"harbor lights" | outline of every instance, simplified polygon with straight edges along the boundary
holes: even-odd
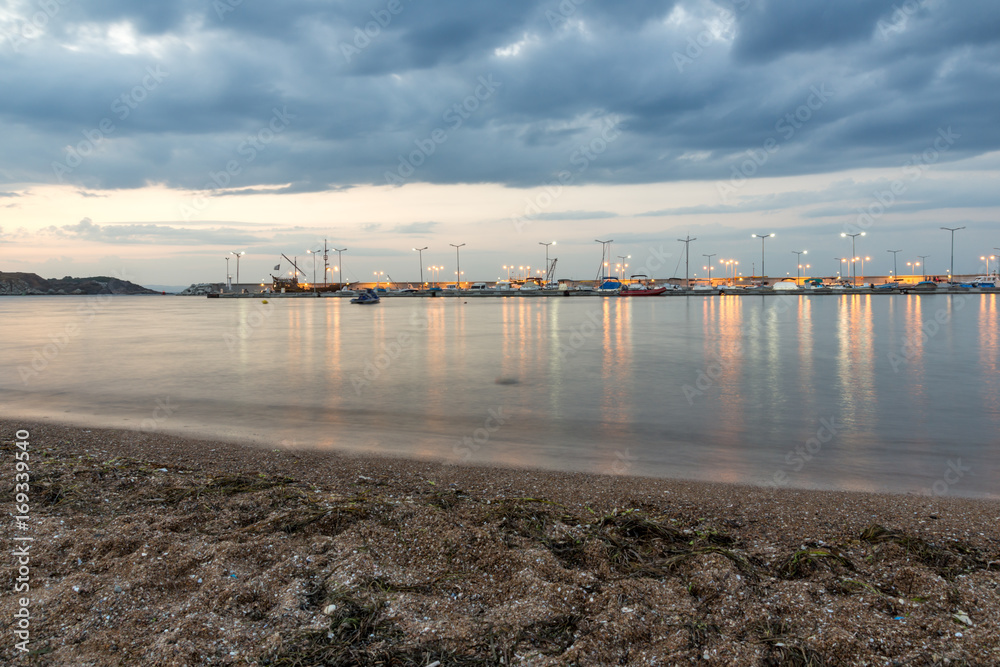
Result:
[[[607,276],[607,270],[609,261],[611,257],[611,251],[610,244],[613,243],[613,239],[605,241],[595,239],[595,242],[602,244],[602,255],[601,264],[599,267],[599,274],[597,279],[598,285],[603,284],[604,280]]]
[[[372,272],[376,277],[376,292],[380,287],[380,279],[383,274],[384,276],[384,272],[376,271]]]
[[[843,278],[842,271],[843,273],[843,263],[847,261],[847,258],[833,258],[838,261],[838,268],[837,273],[839,277]]]
[[[545,246],[545,271],[547,276],[549,269],[549,245],[555,245],[556,241],[551,242],[539,242],[539,244]]]
[[[797,275],[796,285],[799,285],[801,274],[802,265],[801,262],[801,254],[807,254],[807,250],[802,251],[791,251],[792,253],[797,255],[798,272]]]
[[[774,232],[769,234],[752,234],[752,237],[761,239],[761,277],[762,283],[766,274],[764,268],[764,240],[767,238],[774,237],[775,236]]]
[[[907,262],[906,265],[911,268],[911,277],[914,277],[916,268],[921,265],[920,262]]]
[[[428,249],[426,246],[422,248],[413,248],[412,250],[418,252],[418,261],[420,272],[420,284],[422,289],[424,284],[422,271],[423,273],[422,256],[422,251]]]
[[[343,249],[331,248],[338,253],[338,275],[340,283],[343,284],[344,280],[342,268],[342,253],[348,249],[346,248]]]
[[[897,253],[901,252],[903,250],[886,250],[893,254],[893,275],[894,279],[898,277],[898,273],[896,261],[896,257]]]
[[[617,258],[621,260],[620,264],[620,281],[624,282],[625,270],[629,265],[625,262],[626,259],[630,259],[632,255],[627,255],[625,256],[617,256]]]
[[[315,250],[306,250],[307,254],[311,254],[313,258],[313,265],[314,263],[313,272],[313,284],[315,285],[317,284],[316,277],[316,258],[317,254],[321,252],[323,248],[319,248]]]
[[[866,232],[863,232],[851,234],[842,232],[840,237],[848,237],[852,238],[852,257],[856,258],[855,241],[858,236],[866,236]],[[853,279],[852,284],[856,284],[856,265],[855,263],[853,274]]]
[[[989,265],[990,261],[997,258],[993,255],[987,256],[981,256],[981,261],[985,260],[986,264],[986,276],[988,277],[991,275]]]
[[[871,258],[866,256],[867,257],[859,257],[855,258],[856,261],[860,261],[861,263],[862,276],[862,280],[864,280],[865,273],[864,268],[864,262],[869,260],[870,262]]]
[[[711,284],[712,285],[711,281],[712,259],[710,259],[718,254],[716,252],[711,254],[703,254],[703,256],[707,258],[708,266],[707,265],[708,275],[708,283],[711,288]]]
[[[230,254],[236,256],[236,284],[239,285],[239,271],[240,257],[246,254],[244,250],[239,252],[235,251],[231,251]]]
[[[926,259],[931,256],[918,256],[921,259],[923,268],[923,277],[924,275],[925,279],[928,274],[927,272]]]
[[[946,230],[951,232],[951,257],[949,275],[950,280],[954,280],[954,232],[956,231],[965,229],[965,226],[955,228],[941,227],[942,230]],[[926,272],[926,265],[925,270]]]
[[[456,261],[457,265],[456,276],[456,289],[461,290],[461,275],[462,275],[460,267],[460,248],[466,245],[464,242],[460,244],[448,244],[456,248]]]

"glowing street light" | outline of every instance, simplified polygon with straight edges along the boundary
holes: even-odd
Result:
[[[796,285],[799,285],[799,280],[801,276],[801,272],[800,271],[802,267],[801,264],[801,254],[807,254],[807,250],[802,251],[791,251],[792,253],[797,255],[797,261],[799,272],[797,275]]]
[[[538,242],[545,247],[545,271],[547,276],[549,269],[549,256],[548,252],[549,250],[549,246],[557,243],[553,241],[551,242]]]
[[[376,271],[372,272],[376,277],[376,289],[377,291],[380,287],[380,279],[383,274],[384,276],[384,272]]]
[[[629,266],[624,260],[631,258],[631,254],[626,256],[616,256],[621,260],[620,264],[621,268],[621,274],[620,280],[624,281],[624,273],[625,275],[624,269]]]
[[[239,252],[236,251],[232,251],[229,253],[236,256],[236,263],[237,267],[236,276],[236,284],[239,285],[239,271],[240,257],[246,254],[244,250]]]
[[[319,248],[315,250],[306,250],[307,254],[311,254],[313,258],[314,267],[313,276],[313,283],[315,286],[316,282],[316,257],[317,253],[321,252],[323,248]]]
[[[841,237],[852,237],[852,256],[856,261],[856,256],[855,241],[858,236],[865,236],[867,232],[862,232],[858,233],[851,234],[847,233],[841,233]],[[856,273],[856,264],[854,265],[853,278],[852,283],[856,285],[857,274]]]
[[[981,261],[985,259],[986,265],[986,273],[987,277],[991,275],[990,273],[989,264],[990,260],[997,259],[993,254],[988,256],[981,256]]]
[[[928,274],[926,264],[926,258],[930,257],[929,255],[927,256],[921,256],[917,256],[922,260],[923,270],[923,275],[925,278]]]
[[[711,288],[711,276],[712,262],[711,258],[717,255],[717,253],[713,253],[711,254],[702,254],[707,258],[708,264],[707,268],[708,272],[708,283]]]
[[[423,269],[422,260],[422,251],[428,249],[426,246],[422,248],[413,248],[412,250],[418,252],[418,262],[420,270],[420,284],[422,288],[424,283],[422,273]]]
[[[897,253],[901,252],[903,250],[887,250],[887,252],[893,253],[893,275],[898,277],[898,273],[896,263],[896,257]]]
[[[460,248],[467,244],[463,243],[459,244],[448,244],[456,248],[456,255],[457,267],[456,274],[457,278],[456,283],[456,289],[460,290],[461,286],[460,284],[461,280],[460,259]]]
[[[773,232],[768,234],[752,234],[752,237],[761,239],[761,266],[762,264],[761,273],[761,281],[765,277],[764,262],[764,239],[776,236]]]
[[[950,280],[954,280],[954,232],[956,231],[965,229],[965,226],[955,228],[941,227],[942,230],[946,230],[951,232],[951,258],[949,274],[950,276]]]
[[[338,275],[339,279],[342,284],[344,283],[344,278],[342,268],[342,253],[348,249],[346,248],[343,249],[331,248],[338,253]]]

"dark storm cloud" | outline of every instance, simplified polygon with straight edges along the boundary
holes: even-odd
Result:
[[[1000,102],[1000,6],[987,2],[868,0],[736,0],[714,4],[705,0],[459,2],[455,0],[370,0],[364,3],[296,1],[269,6],[234,1],[58,2],[41,27],[30,27],[39,6],[21,2],[20,16],[0,23],[0,86],[6,93],[0,101],[0,176],[9,183],[68,183],[90,188],[134,188],[150,184],[222,192],[311,192],[367,183],[496,183],[531,187],[568,174],[573,184],[652,182],[697,179],[722,181],[897,165],[927,149],[943,127],[960,136],[937,164],[998,150],[1000,136],[994,113]]]

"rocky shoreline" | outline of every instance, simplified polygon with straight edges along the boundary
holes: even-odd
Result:
[[[68,276],[61,279],[45,279],[33,273],[10,273],[0,272],[0,295],[95,295],[108,294],[121,295],[144,294],[159,294],[159,293],[128,281],[106,276],[75,278]]]
[[[1000,502],[986,500],[769,489],[666,480],[447,465],[422,461],[264,448],[127,431],[20,422],[0,419],[3,455],[13,471],[16,429],[30,431],[32,615],[31,656],[19,656],[13,645],[15,595],[0,598],[3,661],[43,665],[431,665],[662,665],[701,662],[712,665],[1000,665]]]

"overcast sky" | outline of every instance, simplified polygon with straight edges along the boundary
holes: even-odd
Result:
[[[462,243],[462,269],[467,279],[496,279],[505,264],[544,266],[543,241],[557,240],[558,277],[593,278],[602,254],[594,239],[614,239],[613,255],[633,255],[629,265],[660,276],[683,275],[681,237],[691,236],[691,271],[704,275],[705,253],[759,270],[761,244],[751,233],[777,233],[765,243],[767,274],[795,274],[795,250],[808,250],[809,273],[830,275],[852,246],[840,233],[859,233],[857,255],[872,256],[869,273],[892,271],[892,249],[900,249],[899,268],[925,254],[931,274],[947,270],[950,235],[939,227],[967,227],[955,235],[956,272],[984,272],[980,259],[1000,245],[1000,3],[984,0],[820,0],[479,2],[468,0],[287,1],[276,5],[229,0],[29,0],[0,4],[0,271],[35,271],[46,277],[119,273],[141,283],[178,285],[225,279],[227,252],[242,251],[241,280],[264,279],[286,253],[313,267],[305,249],[344,247],[345,277],[362,281],[380,270],[399,281],[417,281],[419,246],[426,266],[443,265],[442,280],[455,277],[454,244]]]

